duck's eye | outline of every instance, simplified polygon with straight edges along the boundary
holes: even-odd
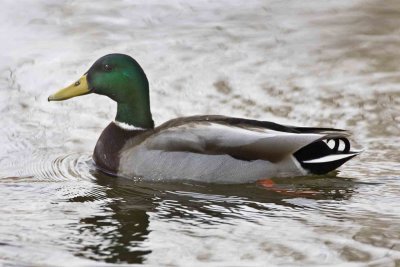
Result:
[[[76,81],[74,84],[75,86],[79,86],[80,85],[80,81]]]
[[[109,64],[105,64],[104,66],[104,70],[107,71],[111,71],[112,69],[112,68]]]

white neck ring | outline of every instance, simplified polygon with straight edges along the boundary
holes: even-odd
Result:
[[[114,121],[115,124],[119,127],[125,130],[131,131],[136,130],[146,130],[145,128],[137,127],[136,126],[125,123],[124,122]]]

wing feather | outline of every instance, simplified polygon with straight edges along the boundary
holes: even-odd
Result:
[[[272,162],[277,162],[292,154],[304,146],[325,137],[325,135],[312,133],[302,134],[283,132],[266,129],[248,129],[224,125],[216,123],[190,123],[174,127],[168,128],[146,139],[143,144],[148,149],[167,151],[179,151],[205,154],[230,155],[235,158],[250,160],[262,159]]]

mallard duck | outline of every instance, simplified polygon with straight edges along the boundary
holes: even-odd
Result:
[[[132,57],[122,54],[109,54],[98,59],[82,77],[71,85],[51,95],[48,101],[59,101],[82,95],[93,93],[107,96],[118,103],[116,118],[103,131],[94,149],[93,160],[98,169],[109,174],[127,177],[139,177],[143,179],[166,180],[177,179],[207,182],[234,183],[251,182],[266,178],[302,176],[309,174],[323,174],[334,170],[360,152],[351,150],[347,132],[341,129],[300,127],[276,124],[272,122],[213,115],[193,116],[173,119],[155,128],[150,108],[149,87],[148,80],[142,68]]]

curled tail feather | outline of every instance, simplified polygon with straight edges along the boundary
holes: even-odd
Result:
[[[314,174],[324,174],[329,172],[337,168],[352,158],[360,153],[359,151],[350,151],[350,142],[345,136],[333,137],[328,136],[323,139],[313,142],[303,147],[294,153],[295,158],[296,158],[303,168],[309,171]],[[334,141],[334,145],[332,148],[327,144],[331,141]],[[341,142],[344,146],[343,148],[339,147]]]

